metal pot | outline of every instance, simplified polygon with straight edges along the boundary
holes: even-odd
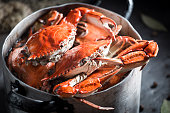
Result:
[[[137,39],[141,39],[140,35],[136,31],[128,21],[123,17],[115,13],[96,6],[80,3],[70,3],[62,5],[50,7],[39,10],[22,20],[11,32],[6,39],[3,45],[2,51],[3,71],[4,78],[6,89],[7,94],[11,112],[16,112],[20,110],[28,112],[55,112],[53,111],[60,112],[73,112],[77,113],[82,112],[80,113],[87,112],[92,113],[96,112],[127,113],[138,113],[139,109],[140,96],[141,78],[141,71],[137,68],[133,69],[126,78],[119,83],[112,87],[108,89],[94,94],[85,98],[88,100],[99,105],[104,106],[111,106],[115,108],[114,110],[110,111],[102,111],[98,110],[78,101],[76,101],[72,98],[66,99],[62,99],[55,95],[44,92],[34,88],[24,83],[13,75],[9,70],[6,65],[5,58],[11,48],[18,38],[23,35],[24,32],[34,23],[36,19],[50,10],[55,9],[60,12],[64,13],[68,13],[70,9],[73,9],[77,7],[86,7],[94,9],[115,20],[119,24],[123,25],[121,32],[121,34],[131,36]]]

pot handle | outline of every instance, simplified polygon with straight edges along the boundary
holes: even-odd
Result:
[[[130,17],[132,13],[133,7],[133,0],[127,0],[128,2],[128,8],[126,12],[124,17],[128,20]]]
[[[126,11],[125,10],[125,14],[124,17],[128,20],[130,17],[132,13],[133,7],[133,0],[127,0],[128,4],[128,7]],[[92,0],[90,4],[98,6],[101,4],[102,0]],[[104,2],[106,2],[105,0]]]
[[[102,0],[91,0],[90,4],[98,6],[101,4]]]
[[[10,105],[14,108],[20,109],[20,110],[28,112],[48,112],[57,111],[57,113],[73,113],[73,105],[69,104],[66,100],[63,100],[57,97],[56,97],[51,101],[45,101],[37,100],[27,97],[22,94],[21,95],[21,91],[20,87],[16,87],[16,84],[14,88],[14,85],[10,85],[12,86],[11,90],[8,94],[8,101]],[[17,83],[15,82],[16,83],[11,83],[13,84]]]

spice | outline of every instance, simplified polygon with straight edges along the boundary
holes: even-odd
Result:
[[[154,81],[150,88],[152,88],[153,89],[157,87],[159,85],[155,82]]]

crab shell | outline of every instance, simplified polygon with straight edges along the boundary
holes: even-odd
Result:
[[[60,61],[56,63],[56,69],[54,74],[49,77],[42,79],[45,80],[49,80],[53,79],[57,77],[62,77],[69,78],[74,76],[80,73],[84,73],[89,74],[93,72],[95,70],[102,65],[102,62],[94,62],[96,61],[92,59],[94,59],[97,57],[106,56],[110,47],[110,45],[112,41],[110,38],[109,40],[93,41],[95,42],[88,43],[84,43],[80,45],[75,47],[70,50],[67,51],[60,60]]]
[[[91,10],[87,12],[86,13],[82,18],[82,19],[78,24],[78,34],[76,38],[76,41],[79,43],[83,43],[89,41],[89,42],[94,41],[106,39],[107,37],[111,37],[114,42],[115,40],[115,32],[119,32],[117,31],[113,31],[117,29],[117,24],[114,22],[115,21],[105,16],[101,13],[97,12],[93,10]],[[83,10],[87,9],[88,8],[84,8],[80,7],[82,8],[78,8],[76,9]]]
[[[21,80],[27,84],[31,86],[39,89],[43,84],[42,85],[41,79],[47,76],[48,73],[50,69],[52,69],[55,65],[55,63],[49,62],[48,64],[44,65],[33,66],[32,64],[27,64],[23,63],[20,61],[22,56],[21,52],[24,48],[25,47],[21,47],[19,48],[12,48],[14,49],[10,52],[8,60],[8,66],[10,70],[16,72],[17,74],[16,76]]]
[[[65,53],[68,49],[72,47],[75,38],[76,32],[76,27],[70,23],[66,22],[64,23],[59,25],[55,25],[47,27],[43,29],[41,29],[30,37],[26,43],[26,47],[28,51],[29,55],[28,61],[39,59],[41,62],[41,59],[43,63],[44,59],[46,61],[51,61],[56,62],[59,60],[63,53]]]

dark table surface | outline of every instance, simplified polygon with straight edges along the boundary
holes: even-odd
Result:
[[[154,40],[158,43],[159,47],[159,53],[157,57],[150,60],[150,61],[147,66],[143,69],[142,83],[141,94],[141,102],[140,102],[143,109],[140,113],[160,113],[161,106],[164,99],[170,98],[170,47],[170,33],[168,32],[156,31],[147,27],[142,21],[141,18],[141,13],[146,14],[156,19],[161,22],[170,30],[169,27],[169,23],[167,15],[167,9],[164,7],[160,9],[156,7],[162,5],[166,6],[166,3],[161,4],[163,3],[160,1],[159,2],[152,4],[148,3],[146,4],[144,0],[143,2],[135,2],[133,12],[129,20],[130,22],[139,33],[143,39],[150,40]],[[123,0],[118,1],[106,0],[100,4],[100,7],[102,7],[118,13],[122,15],[124,15],[126,7],[126,3],[121,1]],[[4,101],[4,93],[3,89],[4,87],[2,78],[4,78],[0,75],[0,113],[5,113],[6,111],[5,105],[6,101],[5,99]],[[4,40],[4,39],[8,34],[0,34],[0,45],[1,47]],[[1,75],[2,69],[2,68],[0,68],[0,73]],[[1,60],[0,63],[1,65]]]

